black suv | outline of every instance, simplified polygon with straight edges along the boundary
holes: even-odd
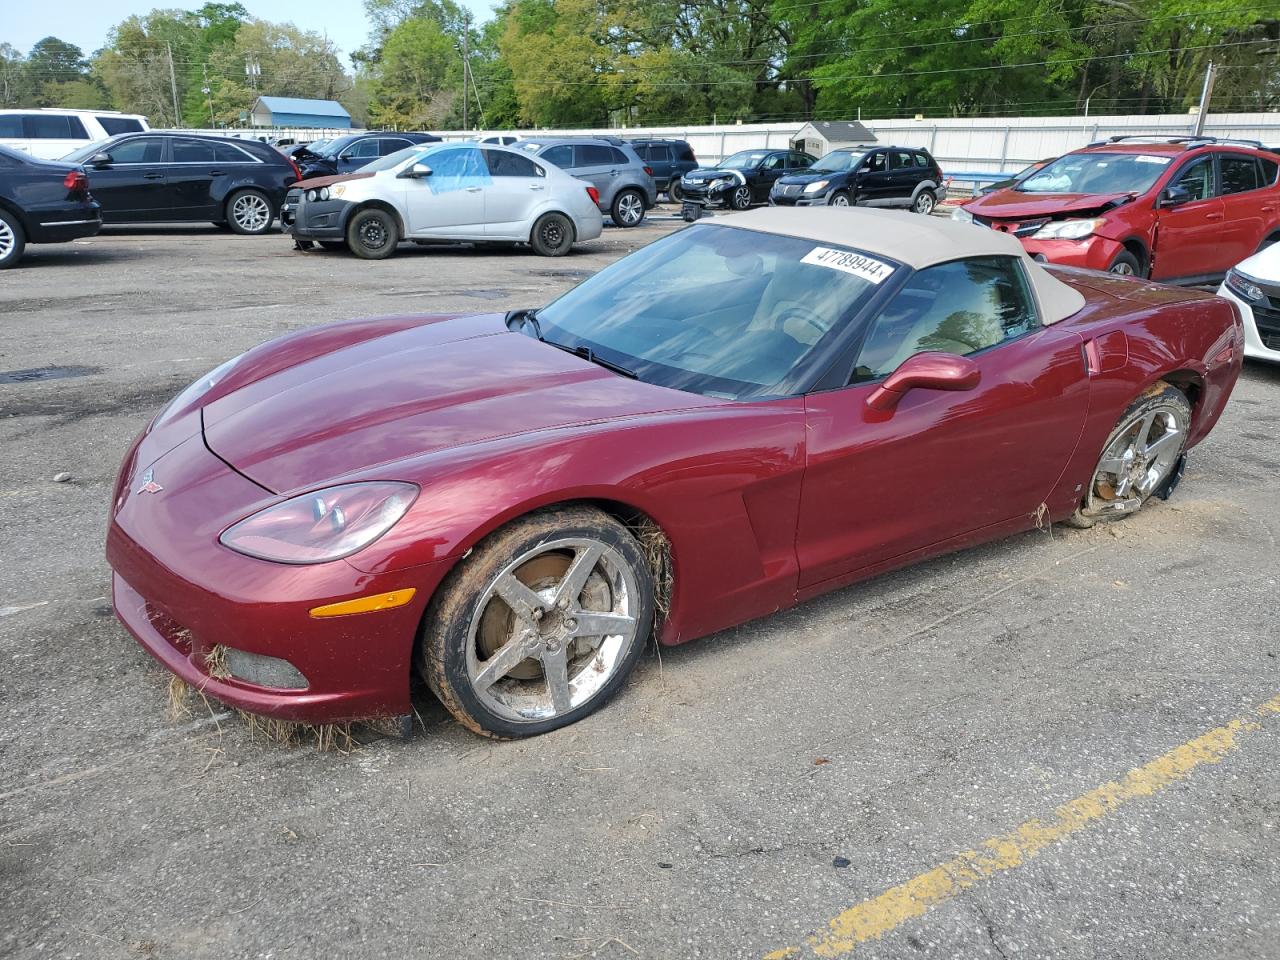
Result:
[[[666,193],[671,201],[678,203],[682,200],[680,180],[683,175],[697,168],[698,163],[692,147],[687,141],[672,139],[638,139],[629,142],[642,160],[649,167],[658,190]]]
[[[793,150],[756,149],[741,151],[727,158],[714,168],[698,169],[684,175],[680,183],[683,202],[702,206],[723,205],[736,210],[745,210],[754,203],[765,201],[769,197],[772,185],[781,177],[808,169],[815,161],[811,155]]]
[[[442,138],[428,133],[381,131],[373,131],[357,134],[350,134],[326,141],[316,148],[293,154],[300,167],[304,179],[350,173],[379,158],[416,144],[439,142]]]
[[[919,148],[858,146],[838,149],[825,155],[803,174],[785,176],[775,181],[769,196],[770,205],[810,206],[814,205],[887,207],[906,208],[922,214],[930,214],[947,192],[941,170],[928,151]]]
[[[102,225],[99,205],[90,194],[85,170],[78,165],[65,162],[39,160],[20,152],[0,146],[0,270],[16,265],[22,257],[26,243],[46,243],[63,242],[96,234]]]
[[[86,165],[106,223],[188,222],[212,222],[242,234],[263,234],[269,230],[289,185],[299,177],[295,164],[276,149],[259,140],[152,132],[126,134],[98,141],[69,154],[64,160]]]

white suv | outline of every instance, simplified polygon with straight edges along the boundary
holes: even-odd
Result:
[[[47,109],[0,110],[0,144],[42,159],[59,159],[79,147],[117,134],[140,132],[150,129],[145,116],[101,110]]]

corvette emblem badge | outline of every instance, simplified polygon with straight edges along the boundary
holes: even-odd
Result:
[[[147,493],[154,494],[161,491],[165,488],[160,484],[153,480],[153,468],[148,468],[142,476],[142,485],[137,489],[137,493]]]

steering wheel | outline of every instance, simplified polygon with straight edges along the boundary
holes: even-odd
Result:
[[[782,313],[776,325],[776,329],[786,333],[785,328],[790,322],[794,321],[813,328],[818,338],[824,335],[829,330],[830,326],[821,314],[810,308],[798,304],[788,306]]]

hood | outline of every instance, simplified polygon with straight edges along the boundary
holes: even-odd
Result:
[[[694,182],[702,182],[709,181],[725,177],[742,178],[742,174],[738,171],[728,169],[714,168],[698,168],[684,175],[684,179]]]
[[[1269,285],[1280,283],[1280,243],[1274,243],[1238,264],[1237,269],[1256,280],[1260,280]]]
[[[376,176],[374,172],[358,172],[347,174],[315,177],[307,178],[296,182],[293,186],[303,189],[314,189],[335,184],[341,182],[370,178]]]
[[[379,478],[418,479],[396,463],[445,449],[528,432],[723,402],[631,380],[505,327],[502,314],[438,320],[314,354],[294,342],[298,362],[277,369],[263,357],[265,375],[214,400],[202,409],[208,448],[242,474],[277,494],[307,488],[381,468]]]
[[[1005,189],[980,197],[966,206],[967,210],[975,215],[988,219],[1022,220],[1066,214],[1077,215],[1100,213],[1121,205],[1131,199],[1132,194],[1032,194],[1010,189]]]
[[[809,172],[782,176],[777,182],[784,185],[795,184],[806,184],[825,179],[832,180],[843,178],[849,171],[824,171],[822,172]]]

